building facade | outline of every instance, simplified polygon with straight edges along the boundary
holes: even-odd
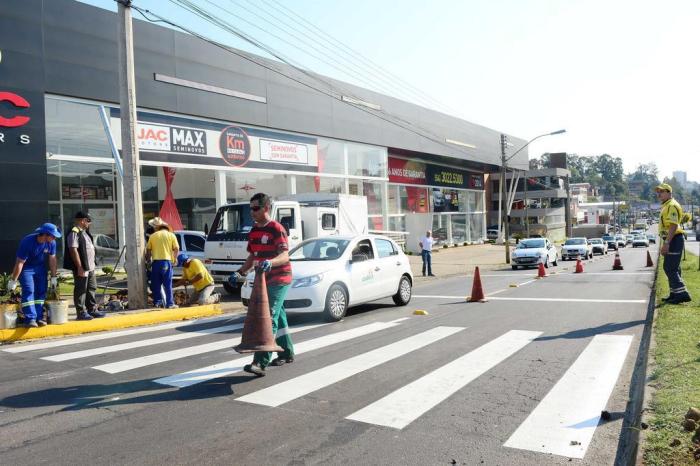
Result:
[[[138,141],[144,222],[160,213],[166,200],[173,201],[183,229],[206,231],[211,225],[217,207],[228,202],[244,201],[259,190],[274,196],[308,192],[336,192],[367,196],[370,230],[404,231],[407,216],[429,214],[429,226],[440,232],[440,241],[450,243],[475,242],[483,240],[486,227],[485,174],[498,170],[500,159],[499,132],[329,78],[316,81],[285,65],[240,51],[229,52],[192,36],[140,21],[134,21]],[[113,148],[120,150],[117,26],[117,14],[70,0],[7,0],[0,14],[0,219],[5,227],[0,232],[0,268],[10,268],[19,239],[48,219],[67,230],[76,211],[88,211],[93,218],[92,232],[106,236],[123,245],[122,203],[135,201],[121,198],[121,182]],[[508,163],[517,168],[527,168],[527,154],[525,150]],[[517,145],[525,142],[509,136]]]

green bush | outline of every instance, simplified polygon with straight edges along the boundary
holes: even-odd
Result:
[[[103,266],[101,270],[106,274],[110,274],[114,272],[114,268],[111,266]]]
[[[467,246],[469,244],[465,241],[463,244],[463,246]]]
[[[447,244],[443,244],[442,248],[443,247],[445,249],[447,249],[449,246]]]

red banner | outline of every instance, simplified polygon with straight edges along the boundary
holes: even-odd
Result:
[[[389,173],[389,182],[424,185],[427,184],[426,175],[426,164],[421,162],[411,161],[389,157],[388,161]]]
[[[163,167],[166,186],[166,193],[165,198],[160,210],[159,216],[175,230],[184,230],[171,188],[173,182],[176,174],[176,168]]]

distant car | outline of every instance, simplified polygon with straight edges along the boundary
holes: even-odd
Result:
[[[602,239],[603,241],[607,243],[608,250],[609,249],[618,250],[618,245],[617,241],[615,237],[611,235],[604,235]]]
[[[578,258],[585,259],[593,258],[592,246],[586,238],[579,237],[577,238],[569,238],[562,247],[561,254],[562,260],[573,260]]]
[[[626,244],[630,244],[633,242],[634,238],[637,235],[633,234],[626,234],[625,236]]]
[[[93,243],[95,247],[95,261],[96,265],[104,266],[108,265],[115,266],[118,257],[120,253],[119,246],[116,240],[111,237],[104,234],[95,234],[93,237]]]
[[[206,240],[206,236],[204,232],[189,230],[178,230],[173,232],[177,239],[180,252],[187,254],[191,258],[195,258],[204,261],[204,248]],[[173,267],[173,275],[178,276],[182,274],[182,267]]]
[[[520,266],[526,267],[529,266],[537,266],[541,263],[548,268],[550,263],[557,267],[557,262],[558,254],[556,249],[549,239],[543,238],[528,238],[520,241],[513,252],[512,257],[512,269],[515,270]]]
[[[349,307],[376,300],[391,297],[396,305],[402,306],[408,304],[411,298],[413,278],[408,258],[394,241],[384,236],[366,235],[352,236],[331,236],[309,239],[299,244],[288,253],[292,264],[292,283],[284,302],[285,309],[294,312],[322,312],[327,321],[340,321],[345,315]],[[254,270],[246,278],[241,290],[241,300],[247,307],[251,294],[255,276]]]
[[[632,245],[634,248],[639,247],[648,247],[649,245],[649,241],[646,235],[636,235],[633,240]]]
[[[626,243],[627,244],[625,236],[621,234],[619,234],[615,236],[615,238],[617,242],[618,247],[626,247]]]
[[[499,230],[497,229],[487,229],[487,239],[490,240],[495,240],[498,238],[499,234]]]
[[[650,244],[651,243],[656,244],[656,235],[652,234],[647,234],[647,238]]]
[[[602,255],[608,253],[608,243],[601,238],[591,238],[590,241],[592,252],[593,254],[598,253]]]

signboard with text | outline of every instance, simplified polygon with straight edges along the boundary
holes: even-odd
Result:
[[[388,163],[389,169],[389,181],[397,183],[423,185],[464,189],[483,189],[483,176],[474,174],[460,169],[389,157]]]

